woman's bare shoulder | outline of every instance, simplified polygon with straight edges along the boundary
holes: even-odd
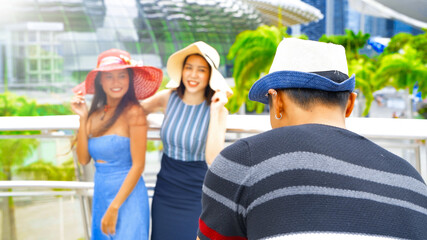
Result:
[[[124,112],[124,116],[127,121],[129,125],[145,125],[146,123],[146,116],[144,112],[142,107],[138,104],[134,104],[127,107]]]

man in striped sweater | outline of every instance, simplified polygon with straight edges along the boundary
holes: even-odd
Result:
[[[427,239],[427,187],[420,175],[408,162],[359,135],[345,129],[345,118],[351,115],[356,95],[353,91],[355,84],[355,76],[349,78],[344,48],[338,45],[295,39],[284,39],[279,45],[270,72],[253,85],[249,94],[250,99],[270,105],[270,120],[273,130],[248,138],[240,140],[223,150],[211,166],[204,180],[202,203],[203,208],[199,223],[198,238],[202,240],[211,239],[237,240],[250,239]]]

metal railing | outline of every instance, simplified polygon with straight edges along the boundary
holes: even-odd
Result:
[[[388,149],[401,149],[404,156],[421,174],[427,180],[427,149],[426,145],[427,135],[427,120],[409,119],[351,118],[347,118],[346,123],[347,129],[357,133],[371,140]],[[67,181],[0,181],[0,201],[9,197],[57,197],[61,200],[67,196],[78,198],[80,213],[82,217],[81,221],[83,225],[85,238],[90,239],[91,205],[91,198],[93,194],[93,182],[82,181],[85,177],[77,176],[80,181],[71,182]],[[36,138],[40,139],[47,138],[72,138],[79,125],[78,116],[72,115],[66,116],[22,117],[0,117],[0,131],[41,131],[36,135],[0,135],[0,138]],[[270,130],[269,116],[263,115],[229,115],[227,121],[227,127],[226,140],[227,144],[247,136]],[[163,114],[152,114],[148,116],[149,125],[148,140],[160,140],[159,131],[163,118]],[[146,181],[150,198],[154,187],[155,181]],[[157,172],[149,172],[148,168],[144,174],[154,176]],[[81,168],[75,160],[76,169]],[[86,169],[87,172],[94,169]],[[76,170],[76,175],[80,174]]]

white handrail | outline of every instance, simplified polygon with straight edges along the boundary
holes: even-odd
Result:
[[[404,139],[416,139],[423,140],[427,139],[427,120],[419,119],[403,119],[381,118],[355,118],[351,117],[346,119],[346,125],[348,129],[369,138]],[[78,115],[66,115],[64,116],[48,116],[26,117],[0,117],[0,131],[16,131],[39,130],[43,131],[70,130],[77,130],[79,125]],[[271,129],[269,118],[267,115],[229,115],[227,119],[227,132],[242,133],[259,133]],[[159,130],[163,119],[163,114],[150,114],[148,118],[150,130]],[[55,135],[55,132],[50,132],[51,135]]]
[[[91,182],[86,182],[64,181],[35,181],[19,180],[15,180],[13,181],[0,181],[0,189],[19,188],[27,188],[29,187],[34,188],[38,187],[43,188],[67,189],[92,189],[95,183]]]

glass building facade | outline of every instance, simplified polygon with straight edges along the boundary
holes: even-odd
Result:
[[[357,12],[349,7],[348,0],[334,0],[330,1],[333,5],[332,24],[332,34],[337,35],[345,34],[345,29],[350,29],[357,33],[361,28],[361,15]],[[364,16],[365,23],[363,28],[365,33],[368,33],[372,36],[385,37],[389,38],[400,32],[407,32],[413,34],[418,34],[422,33],[422,30],[413,27],[399,21],[368,16]],[[301,33],[306,35],[313,40],[317,40],[324,34],[326,34],[326,28],[327,16],[318,22],[314,22],[301,26]],[[300,0],[311,5],[318,9],[326,16],[328,15],[327,10],[327,4],[328,0]]]
[[[86,74],[95,67],[97,55],[101,52],[113,48],[126,49],[136,60],[142,60],[144,64],[163,68],[172,53],[196,41],[204,41],[216,48],[221,56],[221,72],[227,76],[231,75],[231,63],[225,57],[237,34],[246,29],[254,29],[262,23],[259,13],[250,6],[240,1],[216,0],[176,0],[172,1],[162,0],[16,0],[3,3],[0,9],[0,73],[2,73],[0,92],[5,89],[35,90],[55,92],[69,91],[69,89],[85,79]]]

